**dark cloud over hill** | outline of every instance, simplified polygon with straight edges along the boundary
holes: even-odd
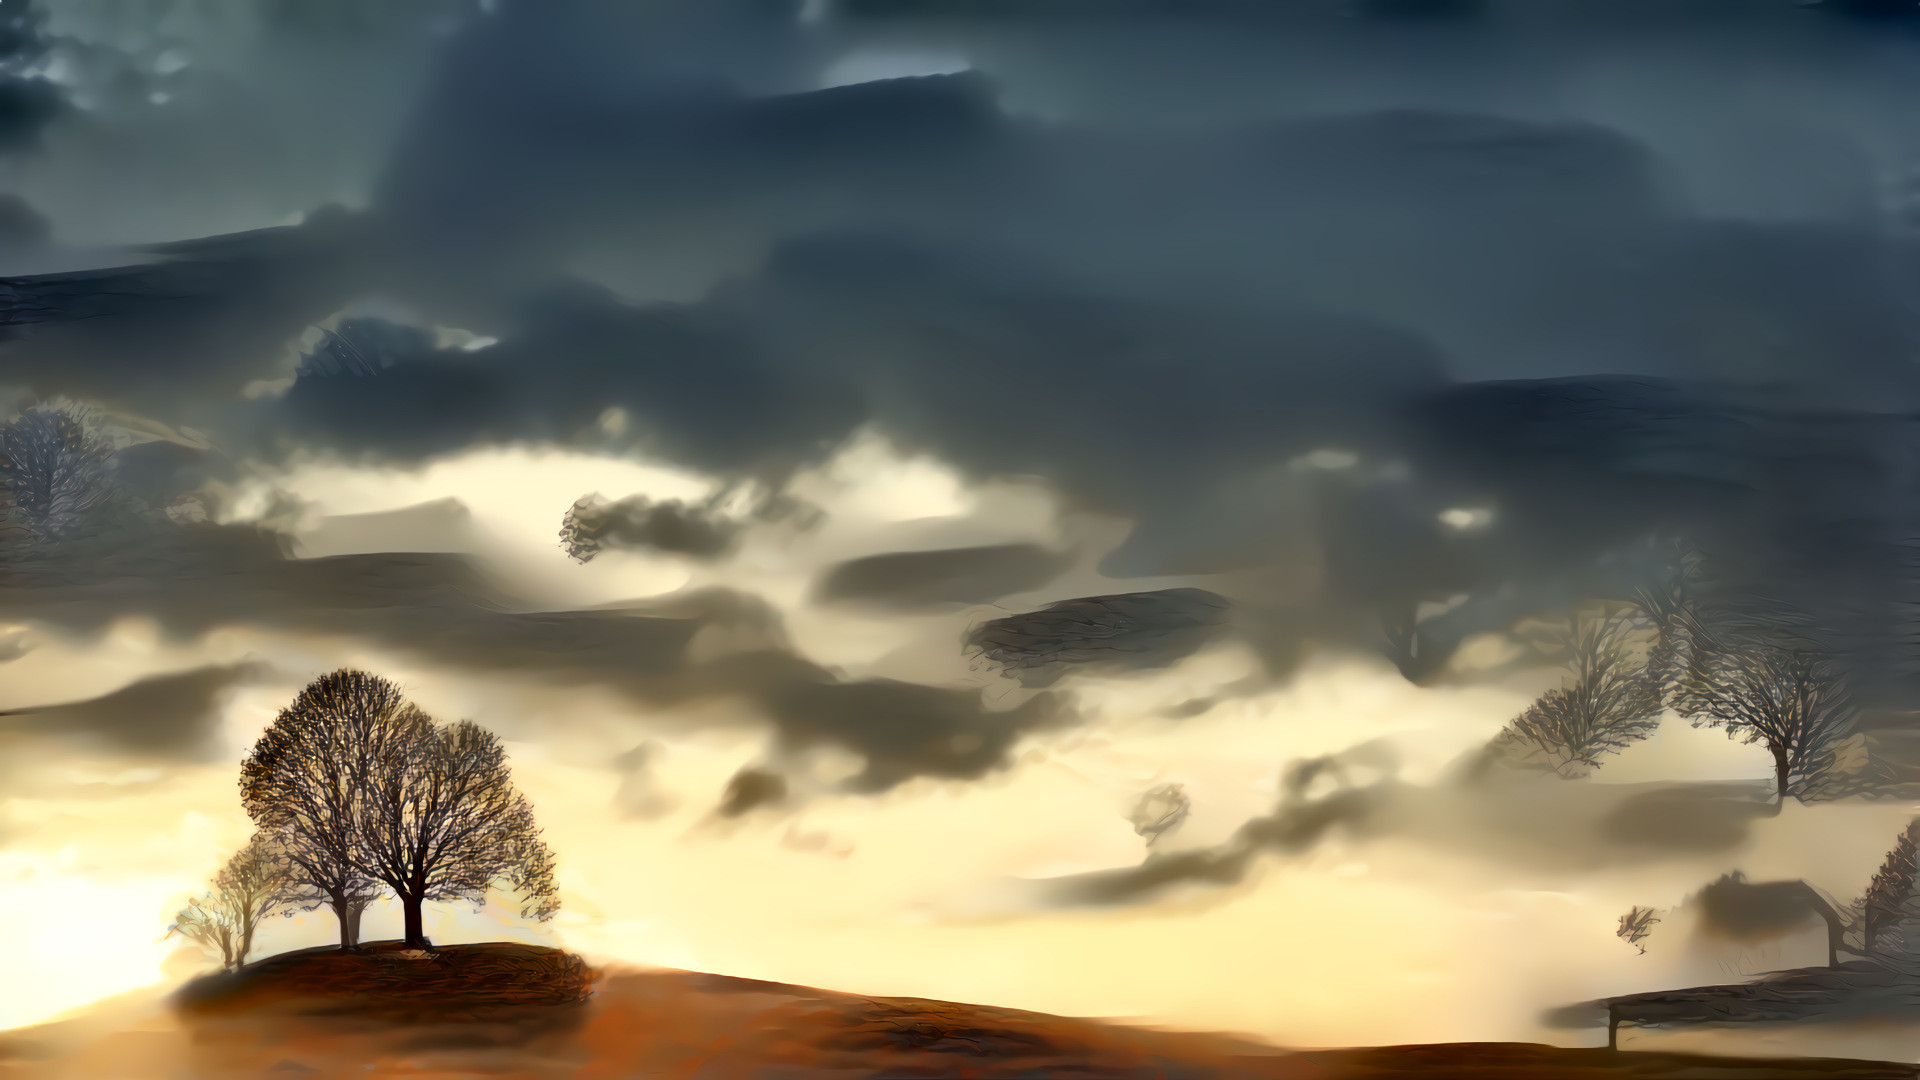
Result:
[[[416,95],[392,102],[392,139],[361,191],[295,225],[132,248],[80,270],[0,279],[0,381],[31,399],[67,394],[205,433],[216,452],[128,451],[123,472],[165,503],[198,477],[319,456],[405,469],[480,446],[567,447],[645,453],[729,481],[783,482],[869,428],[976,477],[1040,478],[1068,504],[1130,517],[1137,531],[1101,568],[1119,578],[1233,572],[1223,591],[1120,589],[997,620],[979,642],[1030,677],[1104,658],[1165,663],[1230,633],[1254,640],[1277,676],[1314,645],[1383,649],[1411,679],[1435,678],[1461,642],[1592,595],[1626,597],[1699,546],[1733,579],[1793,600],[1841,640],[1867,697],[1894,703],[1906,686],[1913,461],[1915,249],[1899,187],[1918,148],[1891,114],[1845,103],[1884,97],[1908,76],[1855,58],[1914,49],[1901,30],[1781,9],[1734,17],[1728,5],[1545,6],[1372,4],[1344,23],[1330,5],[1129,5],[1064,51],[1074,6],[834,6],[805,20],[794,5],[518,3],[452,23]],[[517,610],[457,560],[388,554],[289,561],[268,538],[208,525],[122,552],[108,578],[57,584],[31,565],[12,610],[81,627],[143,609],[182,634],[237,620],[349,634],[475,666],[579,671],[656,702],[742,688],[792,744],[836,740],[866,753],[871,788],[919,773],[974,777],[1002,762],[1016,735],[1062,717],[1048,698],[999,713],[968,689],[845,679],[787,650],[754,600],[706,593],[691,614]],[[984,600],[1043,584],[1051,563],[1006,549],[996,557],[882,553],[828,572],[825,595],[903,605]],[[731,549],[736,525],[685,503],[620,503],[594,524],[608,541],[711,557]],[[1684,92],[1734,65],[1745,49],[1822,88],[1777,141],[1761,112]],[[1331,56],[1410,61],[1364,96],[1329,69],[1249,62],[1250,50],[1291,56],[1274,19],[1320,19]],[[896,61],[944,40],[970,71],[824,87],[851,57]],[[712,619],[765,631],[767,648],[690,662],[688,640]],[[1702,33],[1696,72],[1660,60],[1660,34]]]

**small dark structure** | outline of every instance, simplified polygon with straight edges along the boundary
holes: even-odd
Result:
[[[1920,982],[1877,962],[1856,959],[1833,967],[1800,969],[1776,973],[1751,983],[1706,986],[1623,995],[1570,1006],[1549,1012],[1547,1022],[1556,1027],[1575,1028],[1606,1024],[1609,1048],[1617,1049],[1619,1026],[1714,1025],[1851,1019],[1872,1016],[1915,1017],[1920,1006]]]

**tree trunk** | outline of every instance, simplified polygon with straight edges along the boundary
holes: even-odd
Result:
[[[362,916],[370,901],[364,898],[357,898],[347,901],[342,929],[343,939],[343,947],[351,951],[357,951],[360,933],[360,928]]]
[[[339,928],[341,951],[352,951],[355,947],[357,935],[356,918],[352,911],[352,903],[343,892],[329,892],[327,904],[335,913]]]
[[[1776,806],[1782,808],[1788,795],[1789,777],[1789,767],[1787,753],[1784,748],[1774,748],[1772,752],[1775,763],[1777,799]]]
[[[257,920],[249,919],[242,928],[238,950],[238,954],[234,965],[236,969],[244,965],[247,957],[251,950],[252,942],[257,925]]]
[[[355,897],[345,891],[330,894],[328,904],[336,914],[340,933],[340,947],[342,951],[357,951],[362,913],[370,901],[365,898]]]
[[[424,934],[422,911],[423,898],[415,895],[401,894],[404,912],[404,940],[406,947],[414,949],[426,949],[431,947]]]

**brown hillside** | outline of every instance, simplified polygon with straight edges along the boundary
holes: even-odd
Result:
[[[418,1014],[577,1004],[589,997],[596,974],[581,958],[552,948],[512,943],[441,946],[427,953],[409,952],[400,941],[368,943],[359,954],[326,947],[289,952],[249,964],[240,971],[201,977],[186,984],[172,998],[177,1008],[192,1018],[239,1014],[261,1009]]]
[[[1419,1078],[1706,1080],[1888,1080],[1920,1076],[1912,1065],[1812,1059],[1762,1060],[1508,1044],[1449,1044],[1290,1053],[1249,1041],[924,999],[869,997],[685,971],[617,971],[597,980],[579,959],[550,949],[498,944],[448,947],[431,960],[408,959],[389,946],[357,958],[319,949],[269,959],[239,974],[194,980],[163,1006],[87,1025],[84,1020],[0,1035],[0,1076],[9,1080],[194,1078],[198,1080],[364,1078],[510,1078],[760,1080],[1071,1077],[1082,1080],[1389,1080]]]

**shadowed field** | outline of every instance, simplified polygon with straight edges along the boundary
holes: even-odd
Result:
[[[1507,1044],[1461,1044],[1290,1052],[1229,1036],[1174,1032],[996,1008],[910,998],[875,998],[685,971],[594,972],[570,954],[524,945],[451,946],[423,959],[384,943],[357,957],[317,949],[271,958],[238,973],[194,980],[165,1002],[133,1003],[66,1022],[0,1035],[0,1075],[9,1078],[274,1078],[389,1077],[430,1078],[525,1077],[600,1080],[635,1077],[712,1080],[819,1077],[966,1078],[1066,1077],[1153,1080],[1379,1080],[1402,1077],[1547,1078],[1630,1077],[1640,1080],[1764,1080],[1768,1078],[1913,1078],[1920,1069],[1910,1065],[1818,1059],[1761,1060]]]

